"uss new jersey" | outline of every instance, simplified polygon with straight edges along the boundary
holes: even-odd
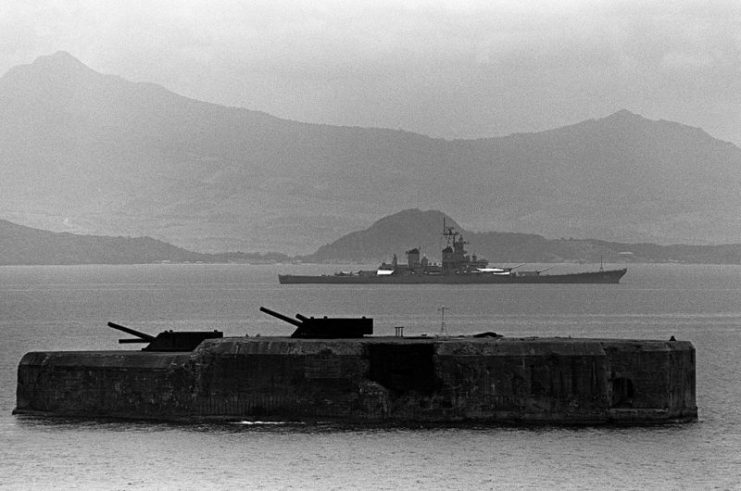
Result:
[[[377,270],[363,270],[355,272],[342,272],[324,275],[279,275],[279,283],[284,284],[304,284],[309,283],[334,284],[516,284],[559,283],[618,283],[627,272],[627,268],[605,270],[601,265],[599,270],[586,272],[563,274],[545,274],[538,270],[521,270],[517,267],[491,267],[486,259],[469,255],[465,249],[466,242],[460,233],[453,228],[444,226],[443,236],[448,243],[442,251],[442,264],[433,264],[425,257],[420,257],[420,250],[416,248],[407,251],[407,265],[400,264],[395,256],[390,264],[382,263]]]

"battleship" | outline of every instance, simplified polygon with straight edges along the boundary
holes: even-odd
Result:
[[[416,248],[406,251],[407,264],[400,264],[395,254],[390,264],[382,263],[377,270],[362,270],[355,272],[338,272],[333,274],[313,275],[301,275],[279,274],[279,284],[476,284],[535,284],[576,283],[599,284],[617,284],[627,272],[627,268],[607,270],[602,265],[595,271],[559,274],[544,274],[546,270],[520,270],[521,265],[510,267],[490,267],[488,261],[475,255],[469,255],[465,249],[466,242],[461,234],[453,228],[443,225],[443,236],[448,243],[442,251],[442,264],[433,264],[424,256],[420,257],[420,249]]]

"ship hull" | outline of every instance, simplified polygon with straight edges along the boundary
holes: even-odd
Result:
[[[483,273],[479,274],[459,274],[441,275],[419,274],[383,275],[279,275],[279,284],[581,284],[617,284],[627,271],[627,267],[622,269],[566,274],[538,275],[510,275]]]

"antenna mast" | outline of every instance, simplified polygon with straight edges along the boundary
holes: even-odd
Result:
[[[447,333],[445,319],[445,312],[450,310],[449,308],[445,306],[441,306],[441,307],[437,309],[441,314],[441,324],[440,335],[443,336],[447,336]]]

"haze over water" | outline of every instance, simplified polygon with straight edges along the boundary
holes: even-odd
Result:
[[[0,272],[0,369],[0,486],[15,488],[101,488],[106,489],[231,487],[315,489],[378,488],[458,489],[485,488],[741,488],[741,428],[738,348],[741,344],[741,266],[631,265],[620,285],[489,285],[483,286],[277,285],[277,272],[331,272],[338,266],[151,265],[137,266],[1,267]],[[637,428],[522,428],[500,427],[377,428],[292,424],[174,425],[142,422],[48,419],[14,416],[16,366],[26,351],[68,349],[132,349],[116,343],[121,334],[104,326],[110,320],[153,334],[165,329],[223,330],[227,336],[289,334],[292,328],[257,311],[261,305],[289,315],[367,315],[375,318],[375,335],[394,335],[394,326],[403,325],[407,334],[440,335],[440,307],[445,305],[448,334],[494,331],[509,336],[568,336],[690,340],[697,348],[697,402],[701,419],[693,424]]]

